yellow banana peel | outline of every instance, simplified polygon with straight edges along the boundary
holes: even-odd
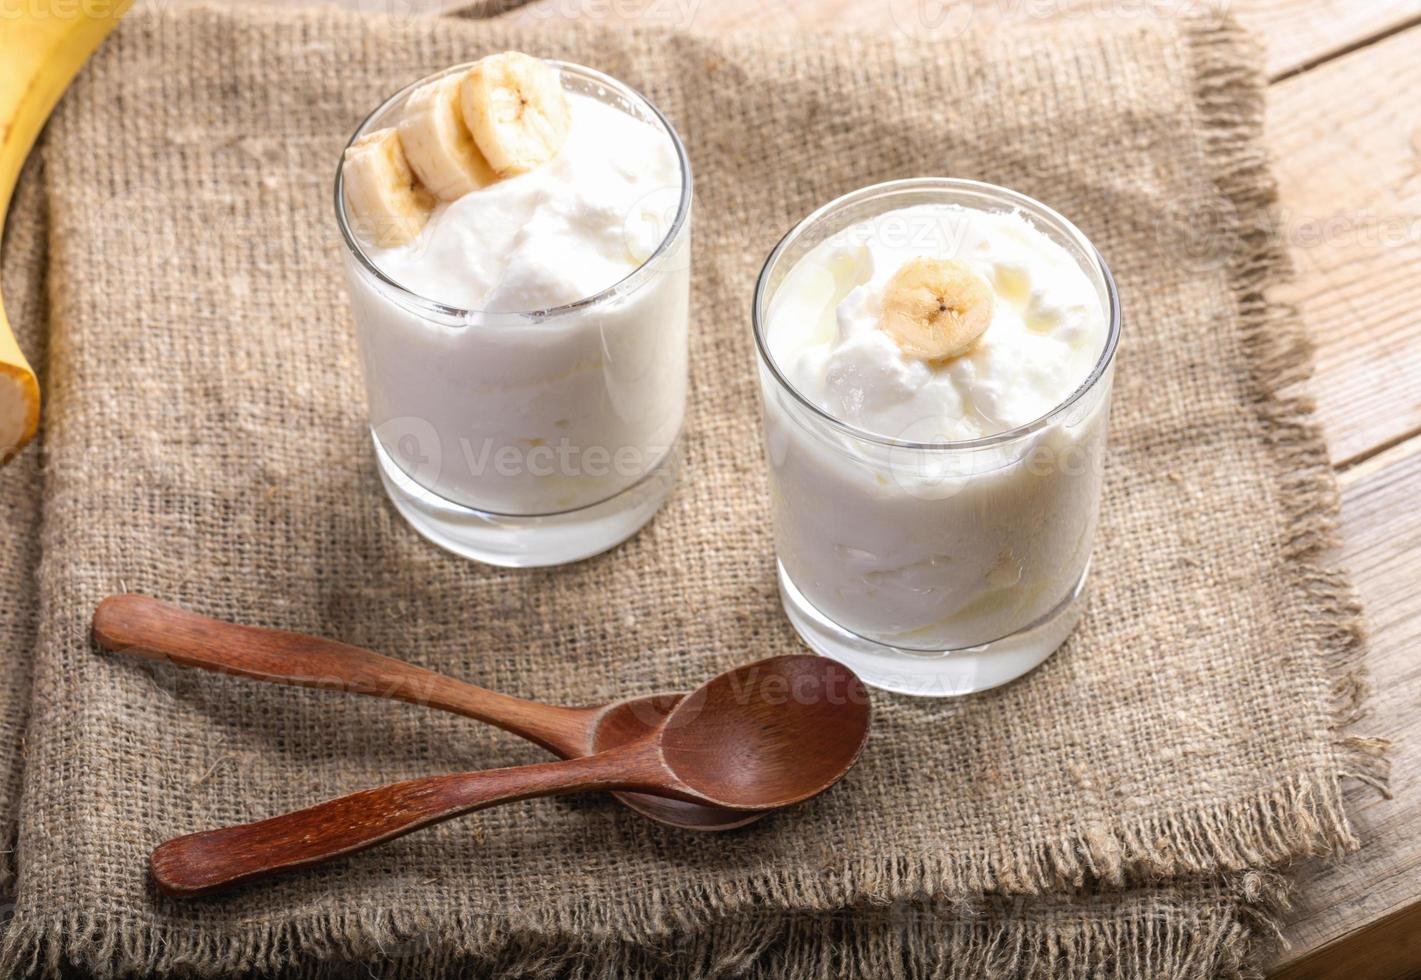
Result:
[[[0,10],[0,228],[5,218],[22,165],[44,123],[72,79],[133,0],[30,0]],[[7,461],[33,437],[39,422],[40,392],[35,374],[15,340],[0,298],[0,463]]]

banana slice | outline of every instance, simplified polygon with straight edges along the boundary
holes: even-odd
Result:
[[[343,163],[345,196],[353,230],[363,239],[380,247],[390,247],[404,244],[414,239],[426,223],[435,204],[434,196],[418,183],[403,151],[397,129],[387,128],[369,133],[355,141],[346,151]]]
[[[918,258],[905,263],[895,274],[885,288],[879,327],[891,336],[906,356],[927,360],[939,360],[958,356],[970,350],[990,324],[993,316],[994,294],[989,284],[962,261]]]
[[[461,76],[448,76],[429,83],[415,90],[407,99],[398,128],[402,146],[411,168],[422,184],[441,200],[452,201],[499,179],[476,144],[464,120],[460,106]]]
[[[567,137],[571,124],[571,110],[557,73],[542,60],[517,52],[506,52],[485,57],[475,63],[461,84],[461,104],[464,118],[475,142],[492,168],[500,177],[529,171],[554,157]]]

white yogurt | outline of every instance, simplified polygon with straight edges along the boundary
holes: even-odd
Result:
[[[1065,413],[1027,436],[976,449],[896,447],[842,433],[767,386],[766,423],[779,560],[796,587],[817,610],[840,626],[879,643],[912,650],[940,651],[984,644],[1010,635],[1044,618],[1068,599],[1085,574],[1095,527],[1109,387],[1106,375]],[[912,443],[948,444],[1001,433],[1040,419],[1067,400],[1086,381],[1104,351],[1109,323],[1098,288],[1073,256],[1018,214],[931,203],[883,213],[838,232],[803,255],[780,284],[768,307],[765,331],[771,357],[794,390],[829,416],[871,435]],[[964,261],[991,284],[995,297],[992,322],[971,352],[947,361],[929,362],[905,356],[878,324],[885,284],[906,262],[920,256]]]
[[[1096,289],[1070,255],[1015,213],[971,210],[953,205],[922,205],[885,213],[825,241],[790,271],[770,310],[770,351],[795,387],[835,418],[879,435],[925,441],[911,434],[929,420],[941,428],[936,441],[963,441],[1014,428],[1047,414],[1087,378],[1105,345],[1106,321]],[[940,363],[905,356],[891,337],[878,328],[885,285],[905,263],[922,256],[962,260],[993,285],[996,299],[991,325],[969,353]]]
[[[439,206],[417,239],[397,248],[367,250],[367,255],[386,276],[417,296],[472,313],[466,316],[432,312],[375,279],[353,259],[346,264],[364,361],[372,427],[385,450],[409,476],[446,500],[490,513],[540,516],[582,508],[611,498],[652,471],[668,453],[681,427],[687,383],[689,223],[649,266],[639,271],[670,231],[682,190],[678,150],[665,128],[588,95],[567,91],[573,117],[569,137],[554,160]],[[551,315],[530,315],[590,298],[631,277],[623,288],[584,306]]]
[[[572,303],[595,294],[626,277],[648,259],[664,237],[681,188],[677,152],[667,134],[617,108],[583,95],[568,93],[573,122],[567,139],[557,157],[525,174],[506,178],[438,207],[417,239],[403,246],[368,250],[368,255],[383,272],[409,290],[449,306],[488,312],[534,312]]]

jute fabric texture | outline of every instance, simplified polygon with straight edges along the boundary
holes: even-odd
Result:
[[[743,36],[215,8],[139,13],[124,22],[67,95],[46,137],[42,212],[12,231],[6,287],[47,263],[49,355],[42,504],[29,486],[4,497],[33,536],[4,544],[34,616],[1,624],[34,668],[27,729],[19,814],[17,900],[0,967],[8,974],[78,968],[101,975],[196,974],[609,977],[1212,976],[1248,969],[1272,867],[1352,845],[1339,781],[1382,775],[1374,744],[1345,733],[1362,700],[1360,629],[1346,580],[1322,561],[1336,507],[1326,453],[1296,387],[1311,363],[1298,325],[1263,295],[1287,270],[1270,218],[1274,192],[1259,139],[1262,99],[1254,46],[1227,20],[1087,22],[971,34],[931,48],[896,39]],[[329,635],[519,695],[573,703],[682,688],[742,661],[800,649],[777,597],[748,310],[755,273],[777,238],[813,207],[864,184],[922,174],[969,176],[1020,189],[1073,218],[1103,251],[1125,304],[1103,512],[1087,616],[1062,651],[1017,684],[949,702],[875,695],[875,732],[858,768],[825,797],[730,835],[696,836],[658,827],[603,798],[525,802],[444,825],[320,869],[208,901],[164,901],[146,880],[146,854],[167,837],[291,810],[341,793],[423,774],[535,762],[541,751],[488,728],[409,705],[276,688],[97,653],[87,634],[93,607],[107,593],[139,590],[223,618]],[[683,481],[668,506],[638,537],[604,557],[551,571],[503,571],[456,559],[423,542],[391,509],[375,476],[331,198],[334,164],[355,124],[388,93],[431,70],[507,47],[590,64],[642,89],[678,126],[695,168],[692,378]]]

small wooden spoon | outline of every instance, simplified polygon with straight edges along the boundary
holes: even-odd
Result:
[[[583,757],[639,738],[657,728],[684,694],[678,692],[625,699],[600,706],[570,707],[542,704],[498,693],[358,647],[304,634],[235,624],[205,617],[147,596],[123,593],[104,598],[93,613],[93,636],[107,650],[283,685],[330,689],[409,702],[473,718],[533,742],[563,758]],[[684,829],[719,832],[748,824],[764,815],[645,795],[618,793],[619,801],[655,821]]]
[[[791,655],[759,661],[717,676],[680,701],[660,727],[638,739],[587,757],[504,769],[421,778],[352,794],[295,812],[244,825],[192,834],[161,844],[151,856],[152,876],[162,892],[179,897],[194,896],[356,852],[437,822],[507,802],[558,794],[611,790],[637,790],[728,810],[760,811],[788,806],[819,794],[839,780],[856,761],[868,736],[870,712],[865,690],[854,674],[837,662],[812,655]]]

